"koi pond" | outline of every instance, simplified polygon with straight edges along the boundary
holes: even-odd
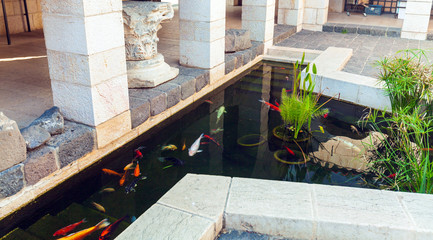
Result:
[[[253,67],[246,73],[193,104],[143,135],[57,187],[19,212],[0,223],[0,234],[7,235],[0,239],[54,239],[53,234],[64,227],[81,221],[85,217],[86,221],[69,233],[75,232],[94,226],[106,217],[111,223],[127,215],[117,229],[111,233],[111,240],[151,206],[178,181],[188,173],[207,174],[288,181],[294,181],[357,187],[367,187],[368,176],[364,174],[365,164],[359,156],[361,151],[358,142],[367,137],[367,133],[357,126],[357,122],[366,112],[365,108],[333,99],[324,105],[330,112],[314,119],[311,125],[313,135],[295,142],[283,141],[278,134],[282,120],[279,112],[272,109],[268,103],[278,106],[283,88],[292,89],[293,67],[289,64],[263,62]],[[96,239],[101,235],[102,229],[91,234],[88,239]],[[324,103],[329,98],[321,97],[318,103]],[[196,141],[202,133],[204,137],[200,140]]]

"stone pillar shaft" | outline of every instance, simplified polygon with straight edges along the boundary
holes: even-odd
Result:
[[[264,42],[265,49],[273,45],[273,41],[274,27],[275,5],[275,0],[244,0],[242,4],[242,28],[250,31],[251,40]]]
[[[314,31],[322,31],[323,24],[324,25],[327,21],[328,12],[329,4],[329,0],[305,0],[304,8],[303,21],[303,27],[301,28]]]
[[[226,2],[221,0],[179,0],[180,43],[180,62],[182,65],[206,69],[221,68],[224,75],[225,33],[225,26]]]
[[[297,32],[301,31],[302,29],[303,20],[304,12],[304,1],[306,0],[279,0],[278,5],[278,21],[277,19],[278,24],[292,25],[297,27]]]
[[[427,34],[430,16],[432,4],[432,0],[408,0],[407,3],[405,16],[402,29],[401,37],[411,39],[424,40],[427,38]]]
[[[130,121],[128,91],[125,54],[124,37],[122,18],[122,0],[80,0],[70,1],[42,0],[44,33],[54,102],[61,110],[65,118],[91,126],[95,127],[98,135],[98,147],[103,146],[120,136],[130,129]],[[121,126],[116,126],[116,130],[110,129],[109,123],[114,118]]]

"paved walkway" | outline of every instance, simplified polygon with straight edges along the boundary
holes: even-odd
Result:
[[[353,34],[346,34],[331,32],[316,32],[303,30],[278,44],[276,45],[281,46],[320,50],[324,50],[331,46],[336,47],[349,48],[353,49],[353,55],[343,70],[347,72],[373,77],[377,76],[379,72],[378,68],[374,66],[374,63],[385,56],[393,56],[397,51],[405,49],[420,49],[428,50],[427,55],[430,60],[433,60],[433,41],[408,40],[408,39],[395,38],[376,36]]]

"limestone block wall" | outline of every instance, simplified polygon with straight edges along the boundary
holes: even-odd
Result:
[[[416,39],[421,40],[425,40],[427,36],[428,27],[430,16],[432,4],[432,0],[409,0],[407,1],[405,18],[403,24],[401,36],[403,38]]]
[[[24,15],[24,5],[23,0],[5,0],[6,16],[7,14],[9,30],[11,34],[23,32],[27,31],[27,24],[26,19]],[[42,29],[43,27],[42,21],[41,0],[27,0],[27,4],[29,15],[30,24],[31,30]],[[0,3],[0,35],[4,35],[5,31],[3,13],[2,5]]]
[[[304,15],[304,4],[305,0],[280,0],[278,3],[278,21],[277,19],[278,24],[283,24],[296,26],[298,32],[302,30],[302,27]]]
[[[322,31],[322,27],[327,21],[329,4],[329,0],[305,0],[304,13],[303,24],[303,28],[308,30],[317,31]]]

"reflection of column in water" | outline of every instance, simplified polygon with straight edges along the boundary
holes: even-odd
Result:
[[[269,149],[269,145],[266,143],[258,146],[257,155],[257,160],[256,160],[253,172],[252,177],[265,177],[270,175],[272,169],[271,167],[275,161],[273,161],[273,155]],[[263,69],[262,90],[260,98],[268,102],[270,101],[271,82],[272,76],[272,67],[264,64]],[[262,104],[260,111],[259,133],[266,139],[268,139],[268,127],[269,113],[270,109],[266,105]]]
[[[209,151],[209,173],[214,174],[222,174],[223,170],[222,152],[223,140],[223,131],[211,136],[215,139],[220,143],[221,147],[218,147],[216,144],[210,143],[208,147]],[[208,133],[204,133],[210,135],[211,130],[221,128],[219,129],[224,129],[224,114],[222,115],[217,124],[217,112],[220,107],[224,105],[224,90],[215,95],[210,99],[214,104],[210,104],[209,129]]]

